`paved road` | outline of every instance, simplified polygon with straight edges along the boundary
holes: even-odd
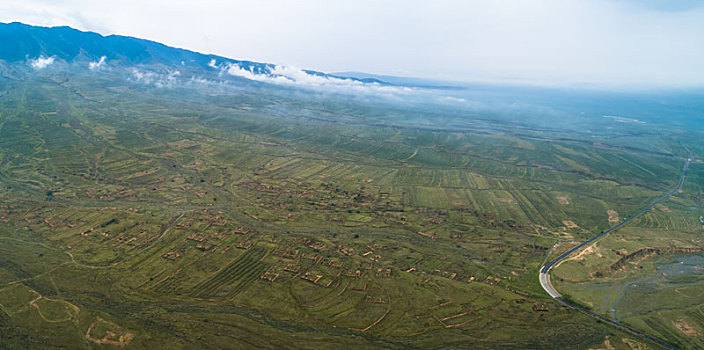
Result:
[[[539,280],[542,287],[551,297],[565,305],[583,312],[602,321],[624,329],[632,333],[643,337],[669,349],[674,349],[676,348],[658,339],[617,321],[595,313],[580,306],[572,303],[562,298],[561,294],[551,285],[549,273],[550,269],[573,253],[594,242],[604,236],[622,227],[639,216],[652,209],[653,206],[667,199],[681,189],[685,179],[687,169],[691,161],[691,158],[685,161],[679,182],[673,190],[669,192],[631,216],[612,227],[589,239],[572,248],[544,265],[540,268]]]

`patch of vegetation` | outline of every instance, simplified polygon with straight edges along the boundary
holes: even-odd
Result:
[[[202,348],[327,348],[359,346],[365,348],[460,347],[469,344],[486,347],[588,347],[602,344],[606,336],[630,337],[546,298],[535,274],[547,256],[608,227],[610,209],[625,217],[668,190],[677,179],[684,145],[696,150],[701,134],[683,135],[668,128],[639,126],[637,132],[615,127],[596,134],[542,127],[531,117],[479,115],[445,106],[415,105],[300,93],[281,88],[217,84],[157,89],[126,81],[117,72],[96,76],[73,71],[69,79],[46,73],[4,83],[0,107],[0,328],[15,344],[75,348],[86,344]],[[634,268],[609,270],[622,257],[645,247],[701,248],[695,212],[702,208],[702,166],[696,162],[682,192],[633,224],[598,242],[594,251],[555,267],[553,281],[579,304],[594,303],[595,312],[603,311],[593,284],[596,278],[617,279],[632,275]],[[630,316],[631,323],[664,330],[653,313]],[[700,316],[687,314],[686,323],[699,328]],[[662,330],[664,339],[680,339]],[[612,341],[613,346],[625,348],[627,343]],[[593,117],[595,125],[607,122]]]

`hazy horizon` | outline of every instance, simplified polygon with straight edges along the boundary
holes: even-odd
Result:
[[[31,0],[18,4],[0,4],[0,21],[49,26],[67,25],[81,30],[94,31],[104,35],[119,34],[153,40],[172,46],[239,59],[273,63],[328,72],[353,72],[467,82],[509,83],[545,86],[632,89],[704,88],[704,1],[690,0],[673,3],[659,0],[637,1],[632,0],[514,1],[501,2],[463,1],[394,1],[379,3],[369,1],[328,4],[320,0],[243,2],[204,1],[193,4],[183,1],[126,2],[102,4],[81,0],[50,1]]]

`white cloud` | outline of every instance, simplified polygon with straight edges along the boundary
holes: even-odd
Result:
[[[102,56],[99,61],[95,62],[90,62],[89,65],[89,69],[92,70],[100,69],[104,67],[106,63],[106,56]]]
[[[217,63],[218,62],[214,59],[211,59],[211,60],[208,64],[209,67],[217,69],[218,68]]]
[[[142,71],[138,69],[134,68],[131,71],[132,77],[127,80],[133,80],[137,82],[149,85],[153,85],[159,88],[172,87],[178,84],[178,77],[182,74],[177,70],[169,71],[165,74],[157,73],[149,71]]]
[[[374,82],[363,82],[358,80],[327,75],[312,74],[298,68],[287,66],[269,66],[263,69],[246,69],[235,63],[225,63],[218,66],[221,75],[229,75],[254,81],[306,90],[324,94],[330,93],[337,94],[344,94],[360,99],[378,98],[411,104],[418,103],[436,103],[447,105],[477,108],[481,106],[474,101],[469,101],[463,98],[452,96],[448,96],[441,90],[426,88],[382,84]],[[200,89],[206,87],[224,88],[230,91],[244,87],[226,79],[209,80],[197,75],[189,75],[183,76],[179,70],[169,70],[165,72],[157,72],[148,70],[132,68],[127,80],[137,83],[154,86],[158,88],[174,88],[179,87]],[[260,71],[269,71],[266,73],[257,73]]]
[[[150,84],[154,84],[158,86],[163,86],[163,79],[162,75],[147,71],[141,71],[135,68],[134,67],[131,71],[133,79],[137,82],[149,85]]]
[[[55,58],[53,57],[47,57],[41,56],[35,59],[30,59],[29,62],[32,68],[39,70],[45,68],[50,65],[54,63]]]
[[[468,102],[465,98],[461,98],[450,96],[445,96],[443,99],[448,102],[461,103],[468,103]]]
[[[384,85],[374,82],[368,83],[353,79],[332,77],[328,75],[319,75],[308,73],[301,69],[290,66],[277,65],[270,69],[270,73],[266,74],[255,73],[251,68],[248,70],[236,64],[229,64],[226,69],[227,74],[251,80],[276,84],[283,85],[293,86],[329,92],[360,94],[358,93],[379,94],[401,94],[416,91],[416,89],[403,86],[394,86]]]
[[[621,123],[629,123],[646,124],[646,122],[637,119],[631,118],[627,118],[618,116],[610,115],[603,115],[604,118],[608,118]]]

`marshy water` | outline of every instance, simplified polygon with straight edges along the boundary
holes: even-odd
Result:
[[[686,255],[663,256],[657,259],[654,263],[655,270],[637,279],[625,282],[621,293],[614,301],[612,308],[613,315],[621,319],[647,313],[661,308],[676,309],[691,307],[696,307],[704,302],[704,254],[690,254]]]

